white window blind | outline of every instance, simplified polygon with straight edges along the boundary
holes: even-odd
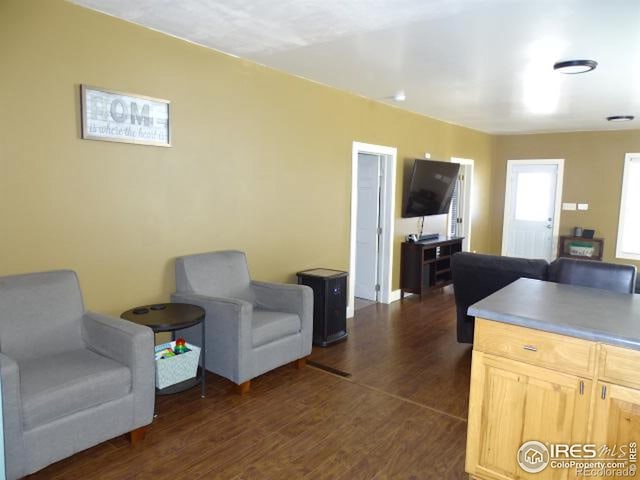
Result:
[[[452,196],[450,211],[450,229],[449,234],[452,238],[458,236],[459,224],[459,196],[460,182],[457,178]]]
[[[640,260],[640,153],[634,153],[625,155],[624,170],[617,243],[616,256],[620,258]]]

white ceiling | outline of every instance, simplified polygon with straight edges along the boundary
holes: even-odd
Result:
[[[394,103],[390,98],[398,91],[406,91],[407,101],[397,106],[439,119],[492,133],[501,133],[639,128],[640,120],[616,124],[605,121],[606,115],[640,115],[640,0],[136,0],[71,0],[72,2],[203,45],[373,99]],[[595,71],[581,75],[562,75],[552,70],[555,61],[578,58],[594,59],[600,63]]]

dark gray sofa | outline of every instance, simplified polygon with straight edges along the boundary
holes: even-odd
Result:
[[[634,294],[636,278],[636,267],[631,265],[623,265],[565,258],[559,258],[550,264],[544,260],[533,260],[500,256],[478,254],[462,252],[452,256],[452,270],[454,290],[457,312],[457,338],[459,343],[473,343],[474,317],[467,315],[469,306],[522,277],[610,290],[622,293]]]

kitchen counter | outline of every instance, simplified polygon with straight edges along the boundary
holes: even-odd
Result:
[[[528,472],[541,472],[540,478],[620,478],[633,469],[629,478],[635,478],[637,457],[631,454],[640,438],[640,295],[622,294],[597,289],[526,279],[520,279],[468,308],[475,317],[475,333],[472,358],[465,470],[473,478],[484,480],[529,478]],[[580,446],[588,443],[600,446],[620,446],[630,453],[614,457],[623,466],[610,475],[588,466],[553,463],[564,458],[548,449],[550,444]]]
[[[640,295],[615,293],[603,290],[522,278],[469,307],[467,314],[495,321],[632,349],[640,351]]]

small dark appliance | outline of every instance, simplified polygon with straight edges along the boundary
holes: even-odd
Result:
[[[314,293],[313,332],[313,344],[324,347],[346,339],[348,335],[346,327],[347,285],[348,272],[320,268],[297,272],[298,284],[310,286]]]

